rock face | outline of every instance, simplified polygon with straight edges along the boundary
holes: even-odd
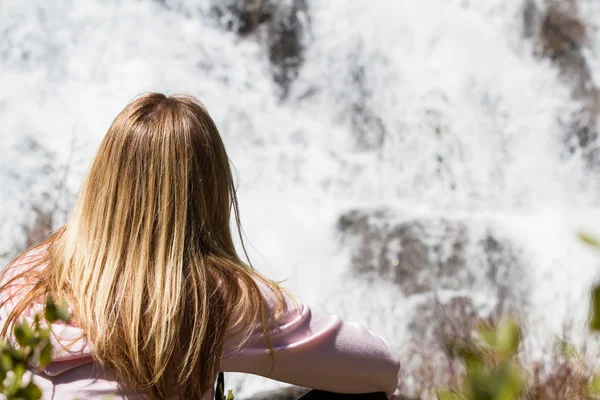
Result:
[[[354,88],[356,95],[350,106],[349,114],[351,115],[352,128],[358,149],[369,150],[378,149],[383,146],[386,134],[386,128],[381,118],[377,114],[376,109],[373,105],[371,99],[371,94],[368,88],[367,81],[367,71],[365,66],[358,64],[351,68],[351,84]]]
[[[421,337],[441,337],[448,334],[466,334],[470,329],[471,322],[478,317],[497,316],[521,309],[526,303],[525,272],[519,261],[520,251],[512,243],[496,234],[494,230],[486,226],[474,226],[460,221],[440,219],[422,219],[404,220],[397,217],[389,210],[352,210],[342,215],[338,221],[338,229],[341,234],[342,245],[353,247],[351,263],[353,272],[365,279],[373,280],[382,279],[395,284],[405,296],[421,296],[421,300],[415,310],[415,317],[409,327]],[[486,306],[482,308],[481,302],[473,297],[472,293],[485,293]],[[459,330],[449,332],[448,328]]]
[[[221,0],[213,2],[213,14],[227,29],[235,32],[241,36],[247,36],[260,30],[266,46],[273,79],[280,89],[280,97],[283,99],[287,97],[292,83],[297,77],[304,61],[304,52],[306,45],[306,33],[309,28],[310,18],[307,0]]]
[[[303,55],[305,47],[304,36],[304,32],[307,28],[309,19],[308,14],[308,8],[306,0],[295,0],[291,1],[283,1],[276,3],[277,7],[269,27],[268,44],[269,54],[269,58],[272,68],[273,79],[278,84],[281,89],[281,98],[287,97],[292,82],[298,77],[300,69],[304,61]]]
[[[542,24],[540,34],[544,54],[555,62],[559,68],[564,79],[573,86],[572,94],[574,99],[581,101],[583,107],[575,116],[572,129],[575,141],[571,142],[571,152],[578,148],[587,149],[597,140],[598,134],[596,129],[600,110],[600,93],[593,80],[590,70],[583,52],[587,39],[587,27],[577,16],[574,11],[562,10],[557,6],[549,7]],[[598,161],[598,154],[587,154],[594,161]]]
[[[278,88],[278,94],[281,100],[287,99],[293,84],[298,76],[305,61],[305,52],[308,44],[307,40],[311,25],[311,18],[308,0],[212,0],[212,12],[215,19],[226,29],[237,33],[241,38],[255,35],[265,48],[271,68],[271,75]],[[347,92],[352,94],[345,99],[348,103],[341,113],[340,118],[348,114],[354,141],[354,147],[359,151],[379,150],[383,147],[388,130],[382,118],[378,113],[378,107],[370,87],[373,73],[368,62],[364,61],[364,42],[357,40],[352,54],[347,57],[348,69],[340,79],[344,81]],[[318,88],[312,88],[299,97],[310,97],[312,90],[317,92]]]
[[[390,223],[393,217],[388,211],[380,210],[372,212],[352,211],[339,218],[338,228],[342,233],[359,237],[359,246],[352,259],[354,269],[359,273],[371,277],[379,277],[391,280],[399,286],[405,295],[425,293],[441,285],[449,289],[457,289],[453,278],[464,264],[463,253],[465,242],[465,227],[459,224],[450,224],[445,221],[415,221],[404,223]],[[465,279],[471,280],[470,276]]]
[[[594,81],[583,50],[588,44],[588,28],[584,20],[580,16],[576,1],[561,2],[549,1],[546,10],[541,10],[536,7],[534,0],[527,0],[524,9],[524,31],[525,37],[535,39],[539,42],[541,51],[539,55],[550,59],[556,64],[564,81],[572,87],[572,98],[581,103],[581,108],[572,116],[571,121],[567,123],[565,139],[570,153],[581,150],[591,165],[600,163],[600,154],[594,145],[598,139],[597,125],[600,114],[600,91]]]

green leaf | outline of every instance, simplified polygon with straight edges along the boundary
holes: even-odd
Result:
[[[513,319],[508,319],[499,326],[497,330],[496,341],[497,343],[496,348],[506,359],[516,355],[520,343],[521,333],[519,325]]]
[[[458,357],[462,359],[467,365],[480,365],[483,361],[483,356],[481,351],[475,346],[471,343],[468,343],[464,341],[447,338],[444,343],[445,347],[445,351],[452,357]]]
[[[40,352],[40,357],[39,362],[41,367],[44,367],[51,363],[52,349],[52,344],[48,341],[42,348]]]
[[[64,299],[62,299],[60,304],[58,308],[58,315],[59,319],[63,322],[68,323],[70,319],[69,307],[67,301]]]
[[[24,375],[26,371],[26,364],[24,363],[17,363],[14,368],[13,370],[18,381],[21,382]]]
[[[27,385],[17,390],[14,397],[21,398],[27,400],[39,400],[42,396],[42,392],[37,385],[31,382]]]
[[[58,307],[52,297],[48,296],[46,303],[46,306],[44,314],[45,319],[50,323],[58,321],[69,322],[69,313],[68,306],[67,302],[63,299]]]
[[[600,285],[596,285],[592,290],[591,299],[590,319],[589,326],[592,331],[600,331]]]
[[[23,376],[25,372],[25,366],[20,363],[14,365],[13,374],[9,374],[7,387],[5,387],[5,391],[9,398],[12,396],[14,396],[21,386]]]
[[[7,354],[12,360],[14,364],[21,362],[23,362],[24,358],[24,353],[12,347],[8,347],[4,349],[3,353]]]
[[[11,371],[14,366],[13,360],[11,356],[6,352],[3,352],[0,356],[0,367],[4,372]]]
[[[579,232],[581,233],[578,233],[578,237],[581,241],[590,246],[597,249],[600,249],[600,241],[588,234],[583,232]]]
[[[484,344],[492,348],[496,348],[497,342],[497,328],[487,325],[483,325],[478,328],[477,332],[480,338]]]
[[[24,320],[22,320],[21,323],[15,325],[14,330],[14,334],[17,341],[19,345],[23,347],[33,345],[35,341],[35,336],[28,323]]]
[[[50,323],[52,323],[58,320],[58,314],[56,305],[54,301],[51,297],[48,297],[46,302],[46,306],[44,312],[44,318]]]
[[[600,395],[600,375],[597,371],[590,379],[588,383],[587,389],[589,394],[593,396],[597,396]]]
[[[436,394],[437,400],[464,400],[465,398],[464,396],[456,392],[447,390],[448,391],[438,391]]]
[[[469,371],[468,379],[466,383],[467,391],[467,398],[471,400],[512,400],[518,398],[523,391],[524,387],[524,380],[522,371],[518,366],[508,362],[504,362],[499,365],[493,370],[489,372],[482,368]]]
[[[468,396],[467,397],[468,399],[487,400],[495,400],[495,392],[494,383],[493,379],[480,369],[475,369],[470,371],[469,370],[469,375],[466,383]]]
[[[516,365],[510,364],[504,364],[501,373],[501,384],[496,399],[499,400],[512,400],[518,398],[524,388],[524,380],[522,372]]]

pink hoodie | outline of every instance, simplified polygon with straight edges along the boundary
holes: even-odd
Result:
[[[384,339],[357,323],[343,322],[339,317],[313,311],[297,298],[298,308],[287,298],[287,311],[270,328],[275,356],[275,363],[271,372],[272,362],[258,323],[249,340],[238,351],[234,351],[239,343],[234,339],[226,340],[221,361],[221,370],[225,372],[240,372],[259,375],[280,381],[311,388],[343,393],[385,392],[392,395],[397,386],[400,363],[394,351]],[[54,345],[53,362],[42,370],[31,370],[34,382],[43,390],[43,400],[98,399],[143,399],[139,395],[123,387],[110,371],[100,368],[92,359],[91,350],[83,338],[73,343],[83,333],[79,327],[55,323],[52,327]],[[266,306],[272,313],[275,308],[275,296],[262,285]],[[203,396],[205,400],[215,398],[212,391]],[[32,311],[42,310],[43,304],[35,304]],[[3,309],[0,317],[5,317],[8,310]],[[64,346],[69,343],[68,349]]]

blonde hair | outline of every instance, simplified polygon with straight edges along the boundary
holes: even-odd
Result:
[[[269,318],[258,283],[262,282],[275,293],[280,303],[277,312],[281,312],[284,304],[282,290],[276,283],[269,281],[240,259],[235,249],[230,227],[231,210],[241,239],[240,221],[235,188],[228,157],[216,126],[203,105],[191,96],[151,93],[134,99],[114,120],[101,145],[85,180],[68,223],[45,241],[16,259],[3,273],[2,294],[26,281],[32,289],[26,293],[20,293],[1,333],[7,335],[9,326],[39,298],[47,295],[67,299],[72,309],[75,323],[81,327],[98,363],[109,368],[128,386],[153,399],[175,396],[186,399],[200,399],[212,386],[218,372],[227,326],[238,327],[233,334],[249,337],[253,322],[260,321],[272,357],[272,347],[268,332]],[[32,266],[10,277],[6,275],[11,266],[19,264],[26,254],[39,254]]]

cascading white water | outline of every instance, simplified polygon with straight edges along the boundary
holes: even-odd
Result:
[[[211,0],[148,1],[1,0],[0,5],[0,165],[0,252],[6,258],[21,240],[20,225],[31,218],[32,203],[44,204],[48,192],[53,200],[63,188],[52,187],[65,171],[53,171],[51,165],[71,164],[66,185],[73,193],[111,120],[131,98],[142,91],[188,92],[202,99],[217,122],[239,175],[242,218],[255,266],[274,279],[288,279],[286,285],[316,307],[365,323],[384,335],[402,352],[410,334],[407,326],[421,297],[405,295],[394,282],[384,279],[365,280],[351,272],[352,242],[340,241],[339,218],[349,210],[387,209],[396,221],[442,220],[460,222],[476,242],[490,229],[519,249],[519,267],[524,270],[531,338],[542,346],[561,330],[564,320],[572,317],[576,331],[583,332],[588,287],[597,274],[600,258],[575,239],[577,229],[600,233],[598,174],[589,170],[580,154],[565,152],[563,119],[577,107],[553,63],[533,56],[533,43],[522,40],[522,0],[458,1],[340,0],[310,1],[302,65],[284,100],[272,79],[263,30],[244,38],[227,30],[210,13]],[[241,397],[274,384],[261,379],[245,379],[238,392]],[[599,65],[597,33],[585,54],[590,67]],[[585,5],[586,22],[600,22],[597,6]],[[487,302],[486,288],[466,287],[472,297]],[[468,269],[477,273],[479,261],[467,258]],[[25,136],[39,142],[39,147],[23,140]],[[444,246],[443,231],[437,240]]]

